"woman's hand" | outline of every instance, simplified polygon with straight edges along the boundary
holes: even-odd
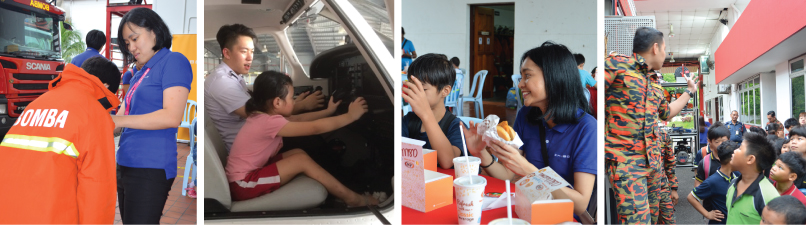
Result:
[[[434,116],[432,112],[426,95],[424,90],[423,85],[416,77],[412,76],[410,80],[405,82],[403,88],[403,99],[411,105],[412,110],[422,121],[426,121]]]
[[[511,146],[507,145],[500,141],[496,140],[492,140],[490,144],[491,149],[493,154],[498,157],[500,163],[502,164],[511,171],[519,176],[524,176],[528,174],[532,173],[538,170],[534,165],[527,161],[525,157],[522,156],[519,150]]]
[[[467,147],[468,153],[474,156],[481,157],[482,153],[481,153],[484,149],[486,147],[486,143],[482,141],[482,134],[477,132],[477,128],[479,124],[477,124],[470,120],[470,128],[468,129],[464,126],[460,126],[463,130]]]

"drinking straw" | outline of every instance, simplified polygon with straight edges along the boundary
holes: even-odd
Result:
[[[464,149],[464,153],[467,165],[469,166],[470,164],[468,155],[469,155],[467,151],[467,147],[464,134],[463,131],[465,129],[460,129],[460,133],[462,138],[462,141]],[[470,181],[470,184],[473,184],[473,181],[471,175],[470,177],[470,173],[467,174],[467,175]]]
[[[507,212],[509,223],[511,225],[512,225],[512,220],[511,201],[510,184],[510,180],[506,179],[508,180],[505,180],[507,200]]]

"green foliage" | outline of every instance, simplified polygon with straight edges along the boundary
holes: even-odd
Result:
[[[61,43],[62,57],[67,64],[77,55],[85,51],[86,46],[82,37],[78,30],[66,30],[64,27],[62,22],[60,22],[61,39]],[[64,21],[74,26],[76,26],[70,22],[70,18]]]

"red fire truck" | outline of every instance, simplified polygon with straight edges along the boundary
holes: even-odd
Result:
[[[51,4],[34,0],[0,0],[0,135],[5,135],[29,103],[48,90],[48,83],[53,79],[63,70],[65,63],[61,56],[60,31],[59,23],[65,19],[64,11]],[[70,25],[64,24],[65,28],[70,29]]]

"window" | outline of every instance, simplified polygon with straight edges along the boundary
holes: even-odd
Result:
[[[804,84],[804,75],[806,72],[804,69],[804,59],[802,56],[801,58],[794,60],[790,63],[791,95],[791,115],[796,118],[799,113],[806,111],[806,84]]]
[[[762,123],[761,108],[760,77],[761,76],[757,75],[752,78],[739,84],[740,103],[741,103],[739,108],[740,120],[746,124],[761,126],[763,122]]]
[[[719,111],[717,116],[715,119],[715,121],[721,121],[721,118],[725,115],[724,112],[724,105],[722,105],[723,103],[723,96],[719,96],[717,100],[716,105]]]

